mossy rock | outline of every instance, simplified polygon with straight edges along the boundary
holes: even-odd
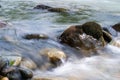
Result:
[[[49,8],[48,11],[53,12],[58,12],[59,13],[63,12],[67,12],[68,10],[64,8]]]
[[[53,8],[51,7],[46,5],[40,4],[41,5],[37,5],[37,6],[33,8],[36,9],[40,9],[45,10],[46,9]]]
[[[120,23],[118,23],[114,25],[111,27],[118,32],[120,32]]]
[[[63,43],[67,44],[72,47],[85,50],[90,51],[95,51],[95,50],[105,46],[107,42],[108,43],[112,40],[112,36],[107,32],[103,30],[102,29],[100,25],[94,22],[89,22],[85,23],[83,25],[79,25],[71,26],[63,32],[59,38],[61,43]]]
[[[103,37],[102,29],[100,25],[98,23],[94,22],[87,22],[83,24],[82,27],[83,31],[88,35],[90,35],[97,39],[98,41],[102,35]]]

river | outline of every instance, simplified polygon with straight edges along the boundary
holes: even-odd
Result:
[[[71,25],[82,24],[88,21],[94,21],[98,23],[103,27],[109,27],[119,22],[120,22],[120,0],[0,0],[0,5],[2,6],[0,9],[0,20],[9,22],[11,24],[5,28],[1,28],[0,31],[0,51],[5,53],[9,52],[13,52],[20,53],[25,57],[29,57],[33,59],[39,66],[39,62],[40,64],[45,60],[41,60],[41,57],[37,56],[40,50],[44,48],[58,48],[66,52],[66,53],[69,57],[67,62],[66,62],[62,65],[50,71],[46,71],[36,70],[35,75],[42,77],[59,78],[62,80],[120,80],[120,48],[108,44],[105,47],[102,51],[98,51],[99,55],[88,57],[82,57],[77,50],[74,49],[68,46],[60,44],[57,40],[57,37],[67,28]],[[48,12],[43,10],[36,10],[32,9],[39,4],[43,4],[55,7],[62,7],[68,9],[72,10],[71,11],[69,15],[65,15],[57,13]],[[45,34],[49,36],[51,38],[47,40],[26,40],[22,37],[26,34],[30,34],[32,33]],[[117,37],[119,37],[120,36],[119,32]],[[55,80],[59,80],[60,79],[55,79]]]

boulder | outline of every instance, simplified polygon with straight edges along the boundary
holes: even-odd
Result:
[[[110,42],[112,39],[111,35],[107,32],[102,30],[101,26],[98,24],[94,22],[87,22],[82,25],[78,25],[72,26],[67,29],[63,32],[59,38],[61,43],[65,43],[73,47],[84,50],[91,51],[91,50],[93,51],[100,48],[105,46],[106,44],[106,42]]]
[[[120,23],[118,23],[114,25],[111,27],[118,32],[120,32]]]
[[[29,40],[34,39],[38,39],[36,40],[41,39],[48,39],[48,36],[44,34],[25,34],[27,35],[23,36],[23,38]]]
[[[94,22],[86,22],[88,23],[84,23],[83,25],[78,25],[69,27],[68,29],[63,32],[59,38],[61,43],[65,43],[73,47],[86,50],[90,50],[94,49],[93,50],[97,48],[95,47],[101,46],[101,47],[105,46],[105,41],[103,35],[102,29],[100,25]]]
[[[46,8],[46,10],[50,8],[53,8],[51,7],[46,5],[40,4],[41,5],[37,5],[37,6],[33,8],[36,9],[40,9],[45,10]]]

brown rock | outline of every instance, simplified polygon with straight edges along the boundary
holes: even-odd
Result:
[[[112,28],[117,31],[120,32],[120,23],[118,23],[114,25],[113,24]]]
[[[53,12],[60,12],[58,13],[63,12],[67,12],[68,10],[64,8],[49,8],[48,11]]]

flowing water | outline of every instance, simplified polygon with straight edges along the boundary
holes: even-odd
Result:
[[[68,46],[60,44],[57,39],[58,36],[67,28],[71,25],[78,24],[82,24],[85,22],[90,21],[94,21],[99,23],[103,27],[109,27],[119,22],[120,22],[120,0],[0,0],[0,5],[2,6],[0,9],[0,20],[8,22],[8,26],[0,29],[0,51],[5,53],[9,52],[13,53],[11,52],[21,53],[24,57],[28,57],[32,59],[36,62],[38,66],[42,66],[40,65],[45,62],[44,61],[39,54],[38,54],[41,49],[48,48],[57,48],[62,50],[66,53],[68,57],[68,61],[66,62],[62,65],[50,71],[46,71],[38,70],[36,71],[36,75],[39,77],[44,77],[53,78],[56,80],[60,80],[54,78],[59,78],[62,80],[120,80],[120,48],[111,45],[107,45],[103,50],[98,51],[99,55],[88,57],[83,57],[80,52]],[[44,4],[49,6],[58,7],[62,7],[67,9],[71,9],[69,14],[65,14],[48,12],[44,10],[36,10],[32,9],[38,4]],[[44,40],[26,40],[22,38],[25,34],[30,34],[33,33],[44,34],[49,35],[50,39]],[[119,37],[119,33],[118,36],[116,37]]]

